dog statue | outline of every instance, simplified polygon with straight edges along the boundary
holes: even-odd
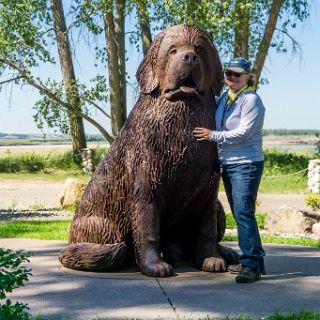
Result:
[[[140,96],[118,136],[112,144],[108,152],[97,168],[85,191],[74,216],[70,231],[69,244],[61,253],[59,259],[63,266],[80,270],[114,270],[126,264],[129,258],[135,256],[135,260],[142,273],[148,276],[159,277],[173,276],[173,264],[180,260],[192,260],[195,266],[201,270],[212,272],[226,272],[227,263],[237,263],[237,254],[230,249],[218,245],[225,231],[225,217],[223,209],[217,200],[219,177],[217,170],[217,152],[215,142],[197,142],[192,132],[195,127],[205,127],[214,129],[215,101],[214,96],[219,94],[223,83],[222,68],[217,51],[207,35],[197,28],[183,25],[178,25],[169,28],[159,34],[151,45],[136,74],[140,89]]]

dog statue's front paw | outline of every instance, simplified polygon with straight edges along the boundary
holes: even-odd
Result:
[[[162,260],[158,260],[157,262],[149,263],[144,264],[140,266],[141,272],[146,275],[152,277],[166,277],[173,276],[174,272],[172,266]]]
[[[216,257],[209,257],[205,259],[202,265],[202,270],[208,272],[223,272],[227,271],[227,265],[224,259]]]

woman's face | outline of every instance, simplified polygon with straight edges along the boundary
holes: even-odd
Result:
[[[226,71],[225,74],[225,82],[228,87],[234,92],[237,92],[247,85],[250,75],[247,73],[238,73],[231,71]]]

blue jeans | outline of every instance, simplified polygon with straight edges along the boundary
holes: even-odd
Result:
[[[264,164],[263,160],[258,162],[247,163],[227,164],[222,166],[222,177],[227,197],[234,217],[237,225],[238,235],[238,242],[241,252],[239,260],[242,265],[247,266],[253,269],[262,268],[263,264],[263,257],[265,254],[261,241],[259,232],[255,216],[255,211],[257,194],[263,170]]]

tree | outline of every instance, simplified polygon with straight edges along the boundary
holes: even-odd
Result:
[[[151,10],[149,10],[149,20],[152,15],[152,23],[157,26],[153,29],[162,28],[172,24],[184,23],[197,26],[206,31],[213,39],[223,59],[228,60],[233,56],[244,56],[253,62],[253,72],[258,83],[261,77],[267,54],[271,46],[279,52],[287,52],[289,46],[286,40],[289,40],[294,52],[298,46],[297,41],[290,34],[290,30],[294,29],[299,22],[306,21],[309,16],[310,5],[307,0],[259,0],[255,1],[247,0],[204,0],[200,3],[193,0],[179,0],[173,1],[165,0],[161,1],[153,0]]]
[[[110,0],[108,1],[104,1],[103,11],[103,15],[105,38],[108,57],[108,70],[109,80],[110,98],[112,133],[115,137],[122,127],[127,117],[126,98],[126,78],[125,45],[125,0]]]
[[[60,64],[63,77],[64,86],[66,93],[66,99],[72,110],[81,111],[81,104],[77,87],[77,83],[74,70],[73,62],[66,25],[63,8],[61,0],[50,0],[52,16],[53,17],[54,27],[58,49]],[[71,111],[67,111],[68,115],[74,155],[77,155],[81,154],[82,149],[86,148],[86,141],[83,120],[76,112],[69,110]],[[76,162],[78,162],[82,159],[75,157]]]
[[[48,1],[38,0],[24,0],[18,1],[0,0],[0,85],[12,81],[18,84],[30,84],[39,90],[43,97],[36,106],[37,112],[35,118],[39,125],[46,121],[51,127],[57,127],[64,132],[68,127],[68,115],[82,118],[96,126],[108,142],[112,142],[114,136],[118,134],[126,118],[126,81],[125,38],[134,36],[135,41],[142,40],[143,53],[151,43],[151,34],[172,24],[184,23],[199,27],[207,32],[214,41],[223,61],[229,60],[234,55],[243,55],[253,62],[253,69],[257,79],[263,81],[261,75],[270,48],[287,53],[290,41],[294,50],[299,46],[294,38],[290,36],[290,32],[300,22],[306,21],[309,15],[309,5],[307,0],[202,0],[201,2],[194,0],[77,0],[71,1],[70,10],[66,16],[73,19],[68,26],[64,26],[69,36],[72,31],[76,33],[78,38],[83,30],[88,40],[92,36],[94,41],[87,41],[86,45],[95,47],[96,62],[106,68],[108,77],[98,74],[90,88],[70,73],[71,82],[65,78],[63,83],[53,79],[40,79],[33,71],[43,63],[55,63],[47,43],[54,41],[53,25],[47,5]],[[107,122],[99,123],[91,113],[92,108],[111,120],[112,135],[105,128]],[[134,17],[137,24],[130,33],[125,33],[125,20],[126,14]],[[72,93],[69,97],[65,95],[66,84],[70,85]],[[80,99],[75,103],[73,98]],[[110,114],[105,110],[110,109]]]
[[[83,111],[79,106],[78,101],[73,101],[79,98],[82,106],[92,106],[106,117],[110,119],[110,115],[98,103],[106,101],[106,90],[105,79],[98,75],[95,77],[92,88],[88,88],[86,84],[71,81],[72,87],[77,88],[78,92],[68,93],[69,98],[65,98],[65,92],[63,84],[53,79],[41,79],[39,75],[36,75],[36,69],[44,65],[51,64],[55,64],[55,60],[50,51],[49,43],[54,42],[53,25],[47,1],[39,0],[22,0],[18,2],[6,0],[0,0],[0,87],[5,84],[13,83],[17,85],[30,85],[38,90],[43,98],[39,100],[35,107],[37,111],[35,118],[40,128],[42,127],[44,122],[48,123],[49,127],[57,127],[65,133],[68,132],[68,117],[67,113],[74,118],[81,117],[96,127],[109,143],[113,141],[113,136],[107,132],[107,130],[91,116],[88,110]],[[78,144],[80,149],[84,145],[83,141]],[[72,78],[72,71],[69,76]]]

